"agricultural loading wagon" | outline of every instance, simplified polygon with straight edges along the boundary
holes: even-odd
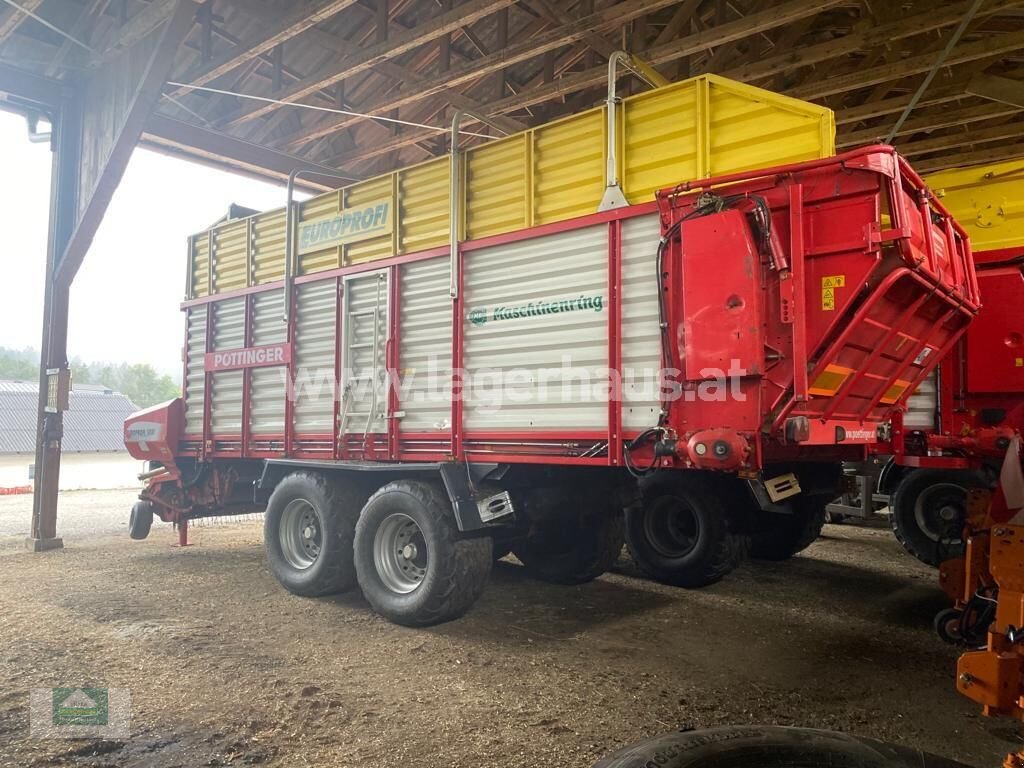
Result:
[[[458,616],[480,595],[494,558],[512,550],[530,571],[553,582],[583,583],[610,567],[626,538],[637,564],[663,581],[690,586],[708,584],[732,570],[748,550],[781,559],[809,544],[839,483],[841,462],[862,459],[889,417],[949,350],[977,310],[977,290],[967,237],[891,147],[872,147],[833,157],[830,111],[706,75],[618,101],[612,85],[606,107],[459,152],[456,119],[451,156],[342,189],[278,211],[225,222],[190,241],[183,398],[131,416],[124,430],[131,455],[154,462],[132,517],[133,536],[145,535],[154,514],[183,528],[190,518],[265,509],[265,543],[271,568],[283,586],[300,595],[327,594],[358,584],[376,611],[401,624],[427,624]]]
[[[829,505],[830,514],[864,517],[889,504],[893,529],[906,550],[931,566],[963,554],[962,532],[965,524],[969,489],[994,487],[1005,452],[1014,435],[1024,430],[1024,161],[1018,160],[941,172],[925,178],[929,187],[969,233],[983,307],[962,338],[909,399],[906,409],[893,415],[891,437],[877,446],[876,455],[863,465],[848,468],[854,484],[844,502]]]

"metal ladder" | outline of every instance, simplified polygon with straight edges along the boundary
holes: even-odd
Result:
[[[348,379],[345,384],[339,418],[338,433],[339,439],[343,440],[348,431],[350,419],[365,415],[366,419],[363,431],[363,450],[366,450],[371,428],[375,419],[379,399],[378,392],[382,371],[379,361],[383,351],[380,347],[381,327],[381,308],[382,293],[385,282],[384,275],[378,275],[377,292],[373,309],[345,314],[345,351],[344,360],[345,370],[350,370],[353,362],[353,352],[364,349],[369,349],[372,363],[369,374],[354,376]],[[365,412],[352,410],[353,395],[362,383],[370,383],[371,405]],[[354,327],[357,320],[372,318],[373,340],[369,342],[353,342]]]

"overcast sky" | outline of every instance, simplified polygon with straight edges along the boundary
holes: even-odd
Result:
[[[180,379],[183,316],[180,309],[185,283],[187,236],[204,229],[223,215],[232,201],[257,210],[284,207],[285,189],[144,150],[136,150],[71,291],[69,355],[86,361],[145,362]],[[24,118],[0,110],[0,162],[6,183],[0,184],[3,278],[0,305],[0,347],[40,347],[43,287],[47,236],[51,153],[47,144],[30,144]]]

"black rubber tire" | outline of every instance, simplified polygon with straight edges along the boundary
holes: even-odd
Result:
[[[750,538],[734,528],[726,500],[732,500],[735,494],[727,479],[717,479],[695,471],[677,472],[659,472],[641,484],[641,504],[627,510],[625,521],[625,539],[630,555],[640,570],[655,580],[671,585],[692,588],[707,586],[720,580],[735,569],[746,558]],[[661,513],[657,508],[662,504],[682,504],[692,515],[695,533],[692,548],[681,547],[676,555],[653,539],[653,520],[648,516]]]
[[[933,627],[940,638],[946,643],[952,645],[962,645],[964,639],[960,629],[962,618],[962,611],[954,608],[947,608],[937,613],[933,621]]]
[[[493,564],[492,541],[489,537],[463,538],[455,525],[450,499],[439,484],[418,481],[400,480],[388,484],[373,494],[361,511],[356,527],[354,549],[357,578],[364,596],[378,614],[397,624],[415,627],[431,626],[457,618],[466,613],[484,591]],[[410,517],[420,529],[426,549],[426,572],[421,582],[410,592],[402,593],[387,587],[378,571],[374,556],[374,543],[379,526],[396,511]]]
[[[153,522],[154,514],[153,506],[151,502],[142,500],[138,500],[133,505],[130,513],[129,524],[129,535],[134,540],[143,540],[148,537]]]
[[[556,515],[534,523],[529,534],[513,544],[512,551],[532,576],[546,582],[565,585],[576,585],[590,582],[611,569],[621,553],[624,545],[623,518],[618,510],[589,509],[585,506],[578,514]]]
[[[296,472],[282,479],[271,494],[264,518],[264,544],[271,572],[282,586],[294,595],[312,597],[338,593],[351,589],[356,583],[352,552],[355,521],[362,498],[360,492],[319,473],[307,472]],[[281,519],[288,504],[299,499],[307,501],[316,511],[321,528],[321,549],[314,562],[308,568],[300,569],[290,564],[283,554],[280,538]]]
[[[619,750],[596,763],[593,768],[638,768],[649,766],[660,768],[824,768],[968,768],[963,764],[908,748],[885,744],[876,740],[822,730],[767,726],[728,726],[668,734],[642,741]]]
[[[763,513],[760,520],[761,526],[751,533],[751,543],[750,554],[752,558],[773,561],[785,561],[806,549],[820,536],[825,522],[828,498],[824,496],[795,497],[792,503],[793,509],[792,515]]]
[[[962,536],[963,520],[949,522],[947,531],[941,532],[936,540],[923,530],[916,516],[916,504],[920,495],[930,487],[938,484],[959,485],[966,490],[981,485],[974,477],[964,472],[918,469],[907,473],[902,479],[892,496],[890,522],[895,535],[907,552],[926,564],[936,567],[944,560],[961,556],[965,550]]]

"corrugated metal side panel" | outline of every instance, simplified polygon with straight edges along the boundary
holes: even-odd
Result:
[[[192,284],[191,298],[203,297],[209,295],[209,239],[208,234],[204,232],[193,236],[190,240],[190,253],[192,276]]]
[[[280,434],[284,433],[286,392],[286,368],[282,366],[253,368],[250,374],[250,428],[253,435]],[[280,289],[253,295],[253,324],[252,343],[256,346],[283,343],[287,337],[287,327],[282,318],[283,310],[283,297]]]
[[[341,248],[336,246],[322,250],[309,252],[298,256],[298,270],[300,274],[306,274],[338,268],[341,263]],[[340,209],[339,201],[340,195],[339,191],[333,191],[306,201],[300,205],[300,221],[305,221],[337,213]]]
[[[304,284],[297,287],[294,363],[296,379],[296,398],[294,406],[294,427],[297,433],[333,434],[334,371],[336,347],[337,280],[330,280]]]
[[[936,422],[938,403],[938,369],[936,369],[924,380],[918,388],[907,400],[907,409],[903,418],[904,427],[916,429],[932,430],[936,428]]]
[[[538,225],[559,221],[596,212],[604,191],[605,161],[605,113],[602,107],[533,130],[533,224]]]
[[[712,176],[777,165],[830,157],[835,154],[835,129],[833,112],[829,109],[742,84],[706,75],[708,91],[708,127],[706,132],[709,160],[708,175]],[[679,180],[669,180],[669,185]]]
[[[604,429],[607,425],[607,225],[600,225],[471,252],[467,256],[465,276],[466,303],[469,317],[464,319],[464,364],[473,384],[464,404],[467,430],[549,430]],[[561,302],[578,301],[582,296],[601,303],[590,308],[569,311]],[[556,303],[558,312],[508,318],[507,314],[513,308],[533,313]],[[493,380],[500,375],[505,384],[497,389]]]
[[[392,200],[392,210],[395,210],[394,199],[395,174],[387,174],[344,188],[344,202],[346,208],[356,207],[384,199]],[[395,252],[394,244],[395,240],[394,233],[346,245],[345,264],[351,264],[391,257]],[[395,221],[395,227],[400,226],[400,222]]]
[[[625,193],[632,204],[649,201],[656,190],[682,182],[744,170],[822,158],[835,155],[835,132],[833,112],[826,108],[711,75],[704,75],[626,99],[622,108],[620,170]]]
[[[399,172],[399,189],[400,253],[411,253],[447,244],[449,239],[449,178],[450,158],[443,157]]]
[[[465,230],[467,239],[476,239],[528,227],[529,179],[525,172],[528,168],[528,134],[519,134],[500,140],[491,142],[469,150],[466,154],[466,182],[465,195],[466,225]]]
[[[622,423],[626,430],[642,430],[657,424],[660,407],[658,372],[661,366],[661,353],[657,295],[656,251],[660,235],[659,217],[655,214],[624,220],[622,228],[622,259],[621,370],[623,378]]]
[[[699,91],[696,81],[689,80],[669,87],[644,93],[625,101],[621,110],[620,128],[622,152],[620,163],[622,167],[621,182],[629,200],[636,203],[652,200],[655,190],[683,181],[701,178],[701,158],[698,148],[701,141],[701,128],[696,107]]]
[[[248,287],[248,219],[226,223],[214,230],[214,293],[222,293]]]
[[[201,305],[186,309],[187,336],[186,343],[186,359],[184,389],[185,421],[185,435],[201,435],[203,431],[204,401],[205,393],[205,364],[207,313],[208,305]]]
[[[236,435],[241,434],[243,390],[243,372],[239,370],[215,373],[212,375],[211,428],[214,435]],[[243,296],[214,302],[214,324],[212,342],[212,350],[236,349],[244,346],[245,301]]]
[[[343,384],[345,388],[342,405],[345,421],[343,427],[346,434],[384,433],[387,429],[387,401],[384,375],[386,371],[385,355],[388,335],[388,286],[385,271],[348,278],[344,284],[345,318],[347,339],[347,355],[344,361]],[[376,316],[370,315],[376,308]]]
[[[925,181],[969,234],[973,252],[978,252],[1024,246],[1024,160],[1013,160],[1007,162],[945,171],[928,176]]]
[[[405,414],[401,421],[401,430],[420,432],[451,429],[452,325],[452,303],[449,297],[449,262],[446,256],[401,266],[400,362],[404,397],[400,407]]]
[[[258,285],[283,279],[285,271],[285,227],[286,219],[283,209],[255,216],[253,227],[253,266],[252,271],[254,284]]]

